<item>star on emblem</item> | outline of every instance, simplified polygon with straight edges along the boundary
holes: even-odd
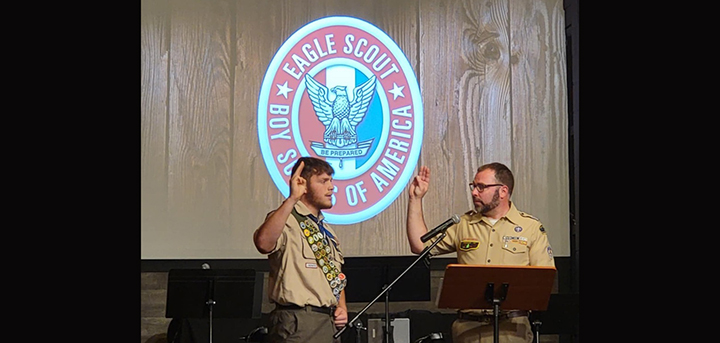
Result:
[[[288,97],[288,93],[294,90],[290,88],[286,85],[288,85],[288,81],[284,81],[286,82],[282,85],[278,84],[275,86],[277,86],[279,90],[277,94],[275,95],[283,95],[285,98],[286,100]]]
[[[393,83],[393,88],[392,90],[388,90],[389,93],[393,94],[393,100],[396,100],[398,96],[405,98],[403,97],[405,97],[402,91],[403,90],[405,86],[399,87],[398,86],[394,81]]]

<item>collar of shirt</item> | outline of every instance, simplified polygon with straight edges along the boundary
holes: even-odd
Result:
[[[298,213],[304,216],[308,216],[313,214],[312,213],[302,201],[297,201],[294,207]],[[324,216],[322,212],[323,211],[320,211],[319,216],[319,220],[324,220]]]
[[[510,202],[510,208],[506,214],[499,219],[505,219],[517,225],[519,219],[522,218],[519,212],[515,206],[513,202]],[[480,222],[485,216],[477,212],[473,211],[468,221],[469,224],[474,224]],[[485,221],[489,223],[489,218]]]
[[[325,228],[323,224],[324,218],[322,211],[319,212],[319,217],[315,217],[302,201],[298,201],[295,205],[295,208],[298,213],[304,216],[309,217],[312,221],[316,223],[323,234],[328,236],[329,238],[334,239],[334,235],[330,231]]]

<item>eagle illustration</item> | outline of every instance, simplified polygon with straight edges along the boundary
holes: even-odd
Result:
[[[376,79],[375,75],[354,89],[353,100],[349,99],[345,86],[336,86],[329,90],[325,85],[315,80],[309,74],[304,77],[308,95],[312,103],[316,115],[326,128],[323,137],[324,142],[339,147],[357,143],[357,134],[355,128],[363,120],[374,94]],[[329,91],[336,95],[334,101],[330,101]]]

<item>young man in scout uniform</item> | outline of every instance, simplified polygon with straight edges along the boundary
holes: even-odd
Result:
[[[268,255],[270,266],[268,291],[270,300],[276,305],[270,316],[270,328],[267,338],[267,342],[325,342],[332,343],[336,328],[344,326],[348,320],[344,289],[347,281],[340,268],[344,261],[335,232],[328,224],[323,222],[324,217],[321,210],[332,208],[333,180],[334,169],[324,160],[310,157],[302,157],[294,165],[290,182],[290,196],[275,210],[270,212],[263,223],[253,234],[254,242],[259,252]]]
[[[459,264],[490,265],[555,266],[551,248],[545,231],[540,221],[534,217],[518,210],[510,200],[514,185],[513,173],[502,163],[491,163],[479,167],[470,187],[475,209],[461,216],[460,222],[449,227],[445,238],[435,246],[430,253],[434,255],[457,252],[457,259]],[[422,243],[421,238],[428,230],[423,217],[422,199],[428,190],[430,178],[429,167],[423,166],[409,186],[409,196],[407,226],[407,234],[412,253],[419,254],[438,238]],[[492,310],[459,310],[458,317],[452,324],[453,343],[462,343],[493,342],[494,328],[494,318]],[[533,335],[527,311],[502,311],[500,316],[499,335],[499,342],[533,342]]]

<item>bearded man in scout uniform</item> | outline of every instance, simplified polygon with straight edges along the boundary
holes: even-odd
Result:
[[[531,215],[519,211],[510,200],[514,185],[513,173],[502,163],[491,163],[481,166],[476,172],[473,182],[469,184],[475,208],[461,216],[460,222],[449,227],[446,236],[433,249],[430,254],[435,255],[456,252],[459,264],[488,265],[555,266],[551,248],[545,231],[540,221]],[[419,254],[438,238],[422,243],[421,238],[428,230],[423,217],[422,199],[428,190],[430,178],[429,167],[423,166],[409,186],[409,196],[407,226],[407,234],[412,253]],[[461,343],[494,342],[494,318],[492,310],[472,309],[458,310],[458,319],[452,323],[453,342]],[[504,311],[500,312],[499,335],[499,342],[533,342],[533,335],[527,311]]]
[[[335,232],[328,224],[323,222],[324,217],[321,210],[332,208],[333,180],[334,169],[324,160],[311,157],[302,157],[294,164],[290,181],[290,196],[275,210],[268,213],[264,222],[253,234],[254,243],[259,253],[268,254],[270,265],[268,293],[271,301],[276,306],[270,315],[270,328],[267,338],[267,342],[333,342],[334,329],[343,327],[348,320],[344,289],[347,281],[340,268],[344,261]]]

